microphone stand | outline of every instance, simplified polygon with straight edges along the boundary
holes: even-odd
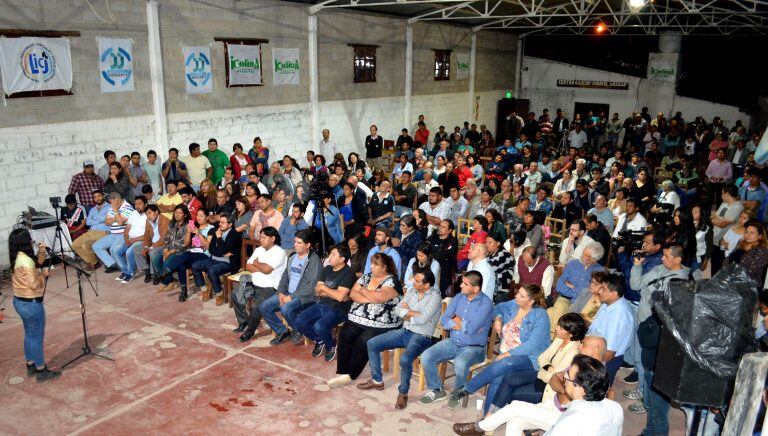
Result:
[[[77,278],[78,290],[82,323],[83,331],[84,343],[81,354],[77,356],[62,366],[61,369],[66,367],[83,357],[87,356],[91,356],[111,361],[115,361],[112,358],[99,354],[91,349],[89,342],[89,338],[86,319],[86,307],[82,283],[83,279],[87,280],[96,296],[99,296],[89,278],[90,277],[90,273],[84,269],[76,262],[62,256],[62,261],[75,269]]]

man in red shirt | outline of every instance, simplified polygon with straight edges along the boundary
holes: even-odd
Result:
[[[183,202],[187,207],[193,220],[194,220],[198,209],[202,207],[201,203],[195,195],[193,189],[188,187],[184,187],[180,192]]]
[[[414,134],[414,141],[420,143],[423,148],[429,144],[430,132],[426,127],[424,121],[419,121],[418,128]]]
[[[459,180],[459,186],[462,190],[464,188],[467,180],[474,178],[472,172],[467,168],[466,164],[466,160],[463,158],[457,158],[457,167],[454,172],[455,172]]]

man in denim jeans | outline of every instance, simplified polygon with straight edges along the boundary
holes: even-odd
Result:
[[[317,357],[321,354],[325,354],[324,358],[328,363],[336,357],[336,342],[333,336],[333,330],[339,323],[346,321],[352,302],[348,296],[357,279],[354,272],[347,263],[351,255],[349,249],[346,245],[342,244],[332,247],[327,260],[328,264],[322,271],[314,289],[319,301],[302,311],[293,321],[292,326],[296,330],[315,343],[312,353],[312,357]]]
[[[415,273],[413,279],[413,288],[407,290],[406,294],[396,309],[396,313],[404,319],[403,327],[393,330],[370,339],[367,344],[369,363],[371,371],[371,379],[356,386],[361,390],[384,389],[381,366],[381,351],[399,348],[405,349],[400,358],[400,384],[398,388],[398,396],[395,405],[396,409],[404,409],[407,404],[409,387],[413,369],[413,361],[432,344],[432,337],[440,315],[441,297],[439,290],[435,288],[435,278],[431,270]]]
[[[478,271],[469,271],[463,274],[461,282],[461,293],[455,296],[441,318],[441,323],[444,329],[450,331],[450,337],[434,345],[425,351],[422,356],[422,363],[426,376],[428,391],[419,402],[423,404],[429,404],[439,400],[445,399],[447,395],[438,372],[437,364],[453,359],[454,363],[455,381],[454,389],[461,389],[466,382],[467,375],[470,367],[484,359],[490,326],[492,321],[493,303],[482,291],[483,278]]]
[[[277,315],[279,311],[288,325],[294,325],[296,317],[306,308],[316,302],[315,287],[321,271],[321,261],[318,255],[311,250],[312,234],[309,228],[296,232],[294,244],[295,253],[288,258],[287,266],[282,275],[276,293],[259,304],[258,309],[266,322],[276,335],[270,342],[271,346],[278,345],[290,338],[295,345],[300,345],[303,336],[295,327],[291,332]]]

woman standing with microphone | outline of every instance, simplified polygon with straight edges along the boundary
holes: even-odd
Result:
[[[45,325],[45,312],[43,302],[46,280],[49,275],[49,270],[38,270],[39,262],[34,252],[32,237],[27,229],[14,229],[9,236],[9,251],[12,268],[12,285],[14,293],[13,305],[22,320],[24,328],[24,351],[28,376],[36,376],[38,382],[58,377],[62,373],[49,370],[45,363],[43,349],[43,344]],[[40,250],[43,254],[45,246],[41,244]]]

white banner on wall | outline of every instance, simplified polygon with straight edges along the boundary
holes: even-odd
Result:
[[[467,79],[469,76],[470,67],[469,54],[467,53],[456,53],[457,75],[457,79]]]
[[[102,93],[134,91],[133,70],[132,41],[128,39],[99,38],[99,57],[100,87]]]
[[[647,78],[653,80],[671,83],[676,83],[678,70],[679,58],[679,53],[649,53],[648,64]]]
[[[300,72],[299,49],[295,49],[273,48],[273,85],[300,85]]]
[[[182,47],[183,52],[186,92],[190,94],[208,93],[212,91],[212,83],[213,85],[210,50],[210,47]]]
[[[20,92],[54,90],[70,90],[72,86],[72,67],[70,47],[70,40],[66,38],[47,38],[31,37],[9,38],[2,37],[0,41],[0,72],[2,79],[4,92],[8,95]]]
[[[226,50],[228,57],[228,86],[239,85],[262,85],[261,45],[232,44],[226,43]]]

